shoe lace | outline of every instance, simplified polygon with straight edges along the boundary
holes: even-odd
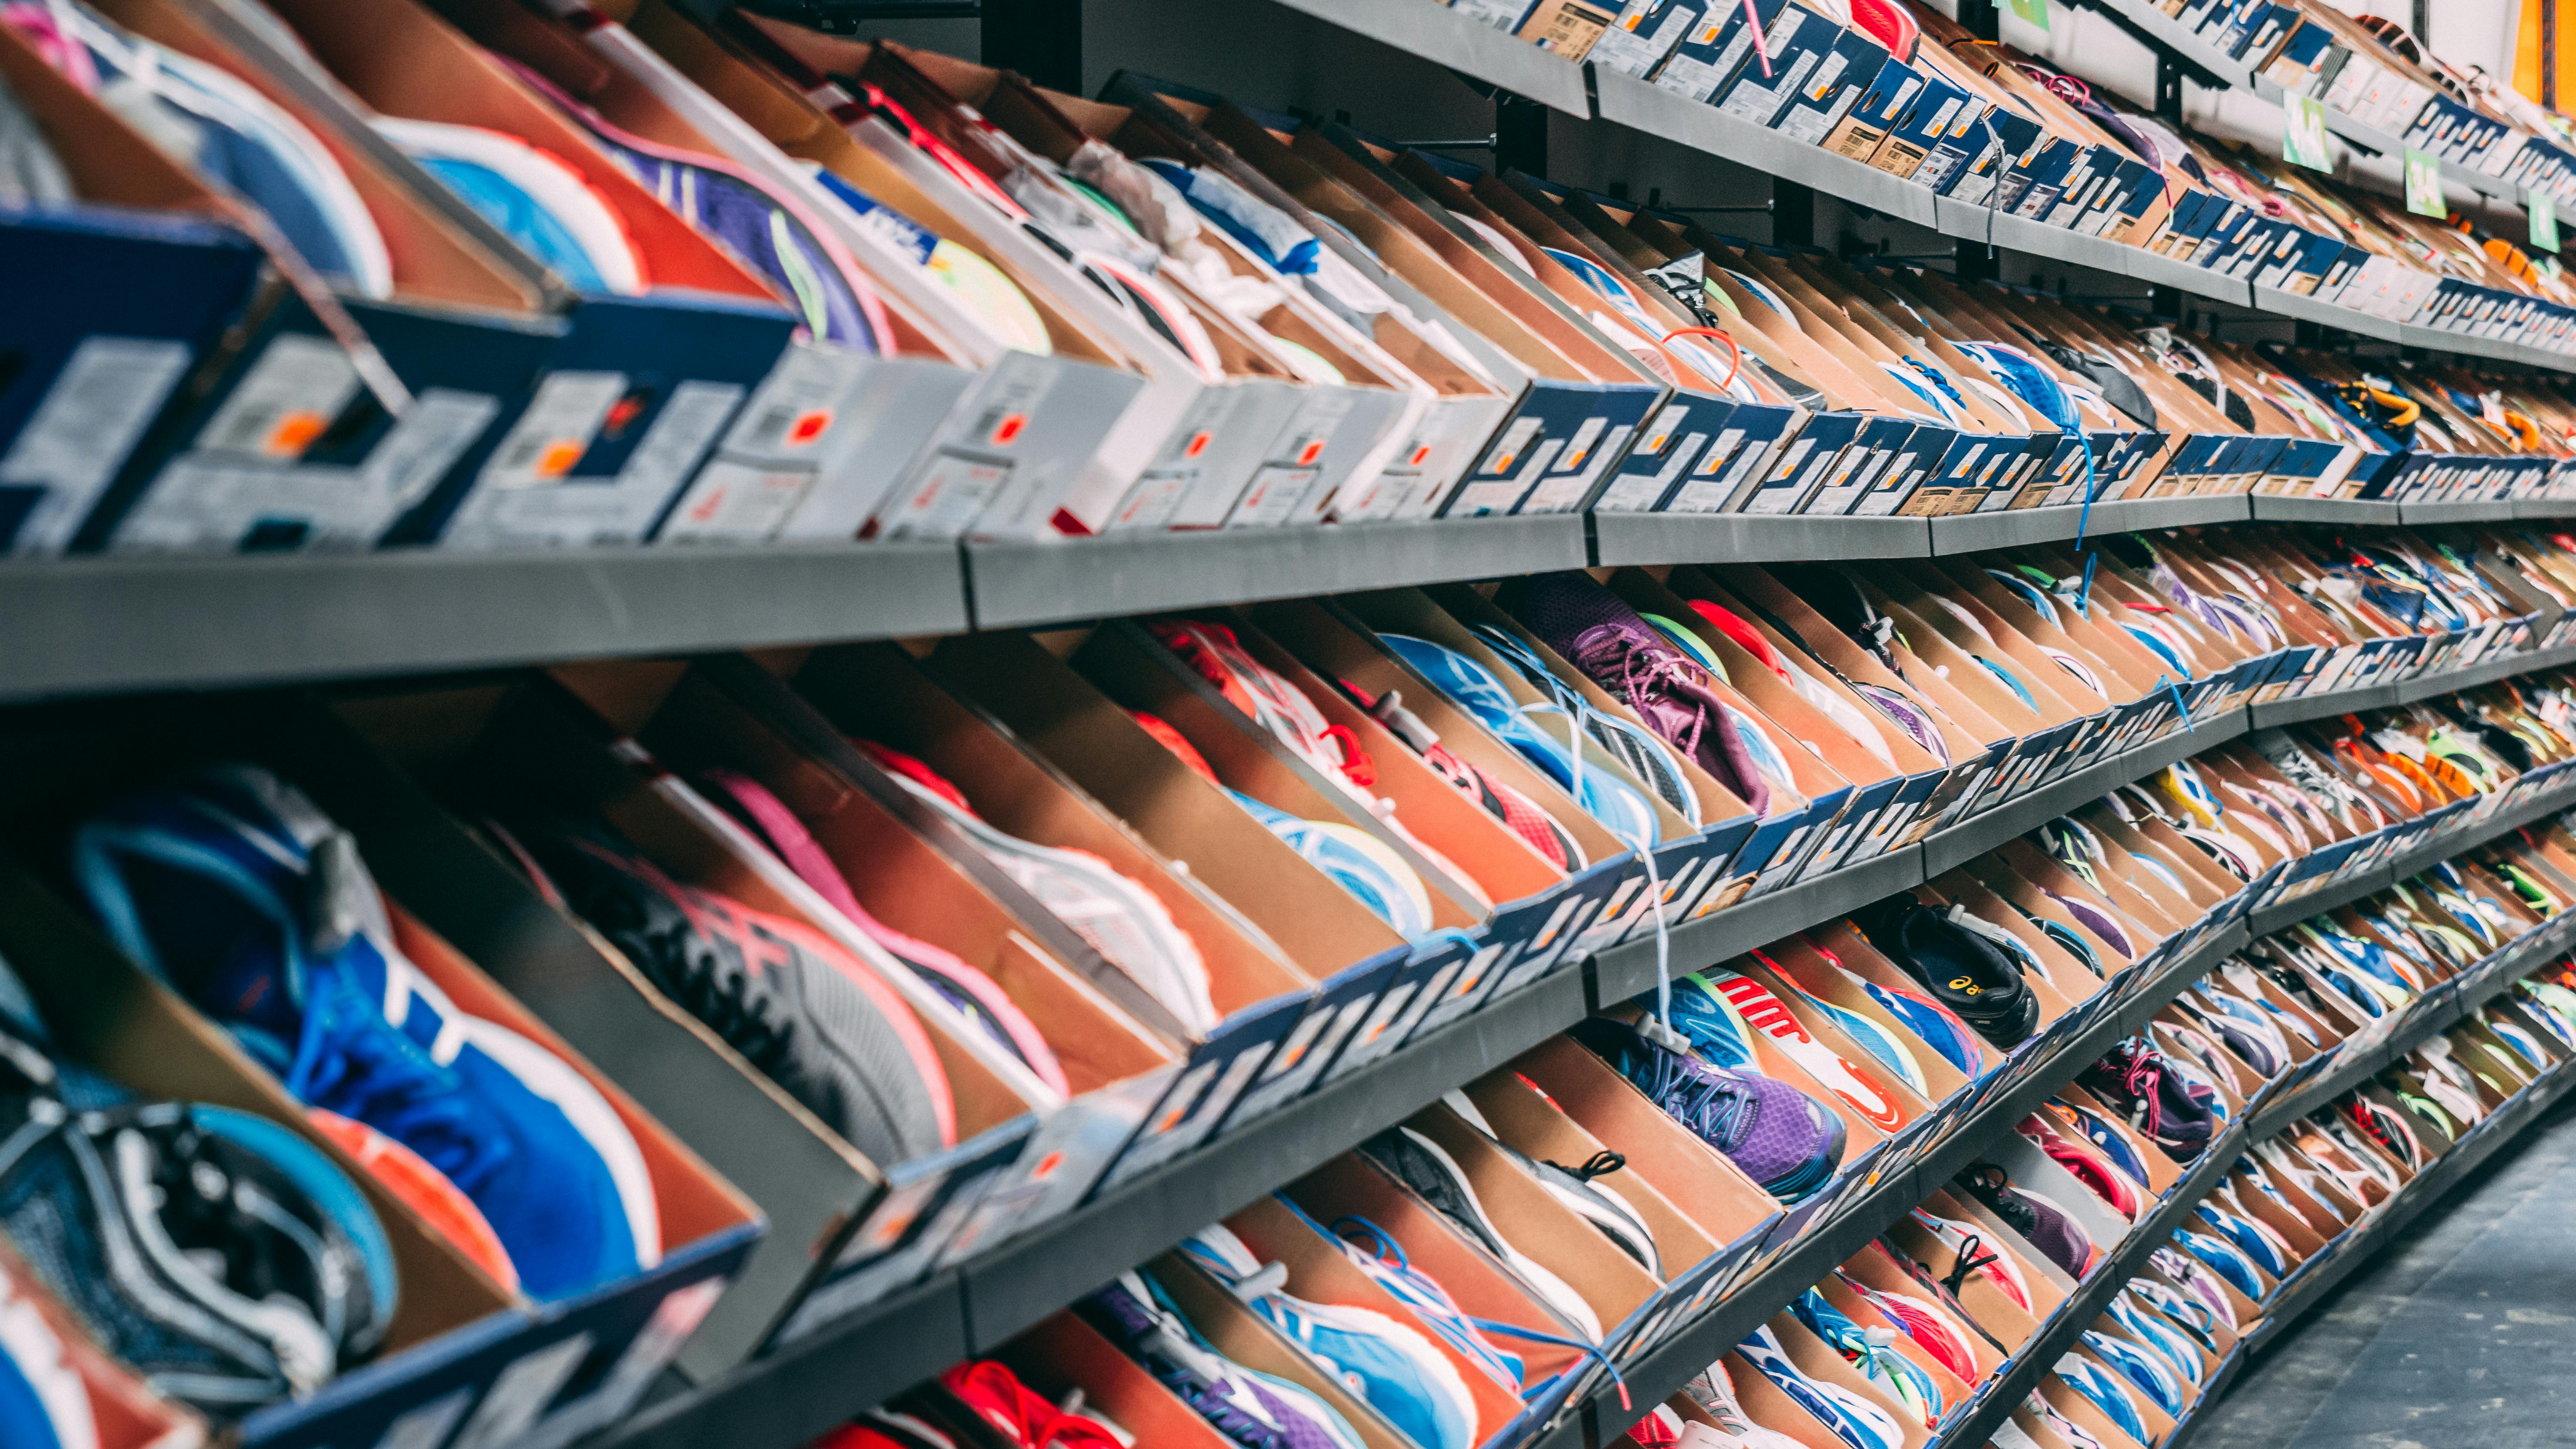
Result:
[[[1954,1297],[1960,1292],[1968,1276],[1998,1261],[1999,1254],[1984,1249],[1982,1235],[1969,1234],[1961,1242],[1956,1252],[1951,1270],[1940,1279],[1943,1288]]]
[[[1648,1079],[1643,1085],[1647,1095],[1703,1140],[1715,1143],[1734,1142],[1753,1103],[1751,1094],[1710,1073],[1692,1071],[1680,1057],[1668,1052],[1655,1052],[1646,1068]]]
[[[405,1038],[384,1028],[369,1030],[364,1015],[319,1000],[308,1005],[308,1027],[319,1049],[306,1052],[310,1067],[286,1086],[299,1100],[370,1126],[410,1148],[470,1197],[513,1157],[513,1147],[500,1135],[479,1129],[472,1106],[452,1075]]]
[[[2115,1054],[2113,1075],[2121,1092],[2132,1100],[2132,1119],[2151,1137],[2157,1135],[2161,1120],[2159,1094],[2163,1076],[2161,1059],[2154,1053],[2142,1049],[2133,1041],[2122,1045]]]
[[[1621,695],[1641,718],[1650,718],[1649,708],[1656,686],[1664,687],[1691,710],[1690,720],[1677,737],[1667,737],[1682,754],[1694,755],[1699,738],[1708,724],[1708,706],[1689,696],[1698,685],[1679,656],[1643,646],[1611,626],[1594,628],[1577,641],[1573,663],[1588,676]]]
[[[1595,1178],[1620,1171],[1626,1166],[1627,1160],[1622,1153],[1607,1149],[1598,1151],[1579,1165],[1569,1166],[1550,1159],[1543,1159],[1546,1165],[1557,1169],[1587,1184]]]

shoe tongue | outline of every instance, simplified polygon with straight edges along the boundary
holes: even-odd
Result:
[[[291,1040],[299,1035],[304,1012],[302,983],[279,961],[269,942],[245,937],[232,954],[201,980],[193,993],[195,1004],[219,1021],[244,1026]]]

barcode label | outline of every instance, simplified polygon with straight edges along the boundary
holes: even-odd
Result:
[[[298,334],[283,334],[271,340],[197,437],[198,449],[277,459],[297,459],[354,398],[360,386],[356,368],[346,351],[332,340]]]

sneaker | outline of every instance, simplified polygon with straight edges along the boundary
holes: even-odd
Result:
[[[202,770],[177,786],[127,797],[84,823],[71,840],[71,873],[117,947],[228,1031],[300,1102],[368,1124],[410,1148],[470,1197],[507,1248],[525,1293],[558,1300],[631,1275],[660,1261],[659,1215],[643,1155],[614,1109],[575,1069],[527,1037],[462,1012],[398,948],[384,902],[349,836],[291,787],[257,766],[231,765]]]
[[[1920,1207],[1911,1210],[1911,1220],[1951,1255],[1951,1264],[1934,1281],[1946,1292],[1955,1296],[1969,1276],[1982,1276],[2017,1307],[2029,1312],[2032,1301],[2028,1284],[2017,1258],[1990,1243],[1988,1231],[1974,1224],[1940,1216]],[[1931,1265],[1923,1265],[1927,1274],[1933,1271]],[[1902,1255],[1890,1253],[1902,1263]]]
[[[2131,1179],[2088,1143],[2045,1131],[2036,1117],[2026,1117],[2016,1130],[2076,1178],[2078,1182],[2124,1218],[2134,1221],[2144,1203],[2144,1184]]]
[[[1341,690],[1419,756],[1424,765],[1514,834],[1553,869],[1570,874],[1587,865],[1582,850],[1565,826],[1523,793],[1495,779],[1479,767],[1448,750],[1425,722],[1403,706],[1400,689],[1373,696],[1347,681],[1337,681]]]
[[[2265,1292],[2255,1266],[2234,1244],[2214,1235],[2187,1229],[2176,1230],[2175,1239],[2191,1255],[2212,1270],[2250,1300],[2261,1303]]]
[[[1976,1163],[1954,1180],[2070,1278],[2081,1278],[2096,1257],[2089,1234],[2071,1212],[2044,1194],[2013,1185],[2002,1168],[1988,1163]]]
[[[2189,1301],[2207,1313],[2211,1322],[2225,1325],[2231,1333],[2241,1331],[2232,1302],[2212,1272],[2193,1255],[2176,1245],[2156,1248],[2150,1256],[2150,1262],[2157,1271],[2187,1294]]]
[[[1866,1330],[1838,1309],[1816,1288],[1810,1288],[1789,1304],[1792,1314],[1829,1348],[1838,1353],[1861,1377],[1895,1400],[1928,1430],[1936,1428],[1946,1404],[1933,1377],[1894,1348],[1894,1334],[1884,1326]]]
[[[319,1150],[277,1123],[224,1108],[132,1101],[90,1111],[68,1105],[57,1090],[64,1078],[42,1047],[0,1021],[0,1133],[12,1146],[0,1173],[0,1231],[40,1282],[112,1353],[158,1391],[226,1421],[278,1400],[310,1394],[378,1346],[392,1320],[399,1291],[392,1247],[365,1196]],[[77,1426],[56,1374],[68,1371],[42,1351],[50,1338],[30,1304],[0,1296],[0,1426],[15,1449],[21,1421],[11,1418],[8,1365],[14,1362],[57,1425]]]
[[[2078,1081],[2108,1105],[2127,1112],[2130,1127],[2148,1138],[2179,1163],[2194,1160],[2208,1144],[2216,1123],[2214,1092],[2204,1099],[2174,1070],[2165,1055],[2142,1037],[2131,1037],[2084,1071]]]
[[[2155,1443],[2155,1436],[2146,1426],[2138,1407],[2119,1376],[2076,1354],[2068,1353],[2057,1361],[2053,1369],[2059,1379],[2101,1411],[2112,1424],[2138,1444]],[[2099,1333],[2088,1332],[2084,1335],[2088,1348],[2091,1341],[2102,1337]]]
[[[1074,1405],[1078,1399],[1059,1406],[1030,1389],[1004,1364],[980,1358],[956,1365],[939,1375],[938,1383],[1016,1449],[1128,1449],[1135,1437]]]
[[[1328,1235],[1341,1243],[1346,1257],[1448,1344],[1465,1361],[1481,1370],[1499,1387],[1517,1396],[1523,1387],[1524,1360],[1494,1342],[1435,1279],[1411,1262],[1399,1244],[1370,1219],[1354,1215],[1336,1219]],[[1289,1198],[1274,1194],[1274,1200],[1295,1213],[1320,1233],[1326,1232]]]
[[[1671,746],[1649,730],[1626,720],[1583,708],[1580,692],[1560,678],[1517,634],[1492,624],[1475,624],[1471,630],[1500,659],[1514,668],[1531,686],[1548,695],[1563,713],[1581,715],[1584,731],[1696,829],[1703,824],[1700,803]]]
[[[1584,1297],[1562,1279],[1512,1245],[1479,1200],[1463,1168],[1436,1142],[1412,1128],[1399,1126],[1366,1140],[1357,1150],[1447,1218],[1459,1231],[1506,1265],[1531,1293],[1573,1326],[1586,1343],[1600,1343],[1604,1330]]]
[[[1473,1126],[1563,1206],[1592,1225],[1626,1255],[1660,1280],[1665,1278],[1649,1225],[1635,1207],[1615,1190],[1595,1180],[1619,1172],[1626,1166],[1625,1155],[1604,1149],[1574,1168],[1531,1158],[1501,1140],[1482,1113],[1462,1091],[1452,1090],[1443,1094],[1442,1103]]]
[[[1333,1407],[1303,1387],[1228,1360],[1203,1338],[1151,1274],[1140,1270],[1123,1273],[1076,1306],[1075,1312],[1239,1449],[1365,1449],[1359,1435]]]
[[[1789,1085],[1757,1074],[1717,1068],[1649,1041],[1635,1027],[1613,1018],[1594,1016],[1577,1023],[1567,1034],[1607,1063],[1675,1119],[1724,1155],[1766,1192],[1788,1204],[1803,1201],[1829,1184],[1842,1159],[1847,1134],[1839,1116]]]
[[[1757,816],[1789,811],[1805,803],[1791,783],[1786,761],[1758,721],[1726,703],[1711,687],[1707,671],[1684,655],[1614,593],[1582,573],[1564,572],[1522,580],[1507,605],[1539,639],[1630,709],[1638,718],[1744,800]]]
[[[910,936],[880,922],[859,902],[840,869],[789,806],[759,782],[734,770],[714,769],[699,777],[700,792],[864,935],[911,972],[1060,1096],[1071,1097],[1072,1090],[1052,1047],[1022,1009],[987,975],[939,945]]]
[[[978,815],[961,790],[921,761],[871,741],[853,738],[850,743],[881,766],[899,784],[958,825],[977,849],[1175,1016],[1192,1036],[1209,1035],[1223,1017],[1213,1002],[1207,968],[1194,940],[1179,926],[1161,900],[1100,857],[1086,851],[1045,846],[1004,833]]]
[[[1575,715],[1553,704],[1522,705],[1492,672],[1471,657],[1432,641],[1391,633],[1378,635],[1378,641],[1409,669],[1576,800],[1581,809],[1624,842],[1649,846],[1660,843],[1661,823],[1646,795],[1609,771],[1588,766],[1577,770]]]
[[[1895,1419],[1864,1396],[1807,1375],[1790,1358],[1768,1326],[1758,1328],[1736,1347],[1743,1359],[1851,1449],[1900,1449],[1905,1442],[1904,1431]]]
[[[1871,1073],[1814,1039],[1766,986],[1731,971],[1715,969],[1684,978],[1723,1001],[1731,1017],[1747,1033],[1757,1031],[1770,1039],[1775,1049],[1872,1125],[1892,1133],[1902,1126],[1903,1114],[1895,1098]]]
[[[1985,1051],[1973,1029],[1960,1017],[1923,994],[1903,988],[1883,986],[1836,964],[1836,969],[1945,1061],[1970,1080],[1982,1076],[1988,1068]]]
[[[1420,1332],[1372,1310],[1347,1305],[1312,1302],[1284,1291],[1285,1271],[1271,1271],[1235,1234],[1220,1224],[1212,1224],[1183,1241],[1180,1250],[1311,1356],[1330,1378],[1342,1383],[1422,1449],[1474,1449],[1477,1409],[1462,1374]]]
[[[1802,1449],[1800,1441],[1754,1422],[1737,1399],[1727,1367],[1721,1359],[1684,1385],[1683,1390],[1718,1427],[1713,1444],[1709,1438],[1693,1436],[1693,1449]]]
[[[0,1441],[16,1449],[99,1449],[100,1440],[87,1387],[64,1358],[64,1344],[40,1310],[4,1275],[0,1275]]]
[[[1912,1339],[1925,1353],[1963,1382],[1975,1384],[1983,1377],[1966,1332],[1944,1307],[1916,1295],[1875,1289],[1838,1269],[1835,1276],[1845,1287]]]
[[[1984,934],[1965,928],[1942,913],[1924,905],[1909,892],[1900,892],[1856,920],[1873,945],[1943,1006],[1957,1014],[1991,1042],[2008,1048],[2028,1038],[2039,1022],[2039,1002],[2009,955]]]
[[[541,893],[595,929],[661,995],[712,1029],[747,1062],[876,1164],[891,1166],[938,1151],[956,1142],[955,1107],[945,1071],[924,1027],[894,989],[820,933],[674,880],[607,828],[562,821],[533,821],[494,836],[517,855]]]

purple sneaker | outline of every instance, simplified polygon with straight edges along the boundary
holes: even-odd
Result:
[[[1845,1126],[1833,1112],[1788,1084],[1754,1073],[1720,1069],[1650,1042],[1631,1025],[1613,1018],[1594,1016],[1577,1023],[1568,1034],[1611,1066],[1666,1112],[1718,1150],[1771,1195],[1791,1205],[1813,1195],[1831,1181],[1845,1148]]]
[[[1773,750],[1767,737],[1754,744],[1760,727],[1730,707],[1710,687],[1703,667],[1688,659],[1621,598],[1582,572],[1560,572],[1526,578],[1509,598],[1509,607],[1544,643],[1629,707],[1651,729],[1689,756],[1746,802],[1758,816],[1769,812],[1772,790],[1757,762],[1755,749]]]

